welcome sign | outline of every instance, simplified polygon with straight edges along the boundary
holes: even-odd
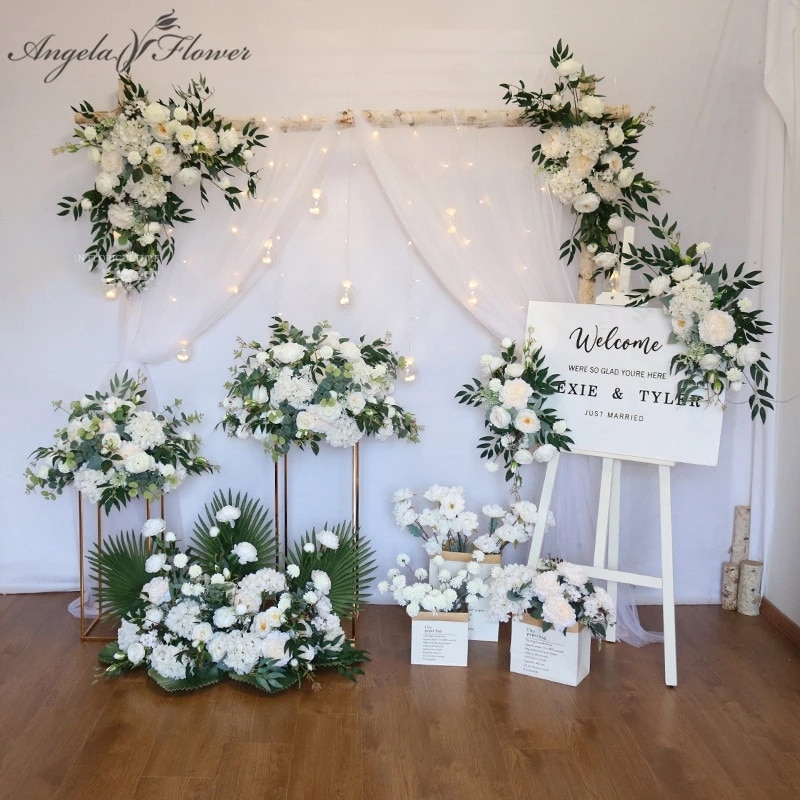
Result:
[[[577,449],[588,452],[713,466],[717,463],[723,411],[720,403],[710,404],[698,399],[685,403],[677,395],[678,376],[670,373],[671,359],[682,351],[682,345],[668,343],[672,325],[661,309],[530,301],[527,326],[533,329],[533,337],[544,353],[548,368],[561,376],[560,391],[547,402],[566,421]]]

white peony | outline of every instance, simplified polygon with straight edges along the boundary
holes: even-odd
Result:
[[[619,171],[617,178],[617,183],[622,188],[627,188],[632,184],[635,177],[635,173],[632,167],[626,167]]]
[[[624,132],[621,126],[617,125],[613,125],[607,129],[607,134],[608,140],[612,147],[618,147],[624,142],[625,136]]]
[[[203,126],[196,129],[196,141],[209,152],[215,152],[218,146],[218,138],[216,132],[212,129],[206,126]]]
[[[110,223],[114,228],[121,230],[126,230],[131,228],[134,224],[135,219],[133,210],[129,205],[121,204],[113,204],[108,207],[107,216]]]
[[[528,450],[524,448],[520,448],[515,452],[513,456],[513,460],[519,465],[526,465],[532,463],[533,459],[533,454]]]
[[[325,571],[321,570],[313,570],[311,573],[311,580],[316,590],[323,595],[327,595],[331,589],[331,579]]]
[[[181,125],[175,133],[175,141],[182,147],[189,147],[196,141],[196,132],[194,128],[188,125]]]
[[[563,420],[557,420],[553,425],[553,432],[558,435],[561,435],[565,433],[567,429],[567,423]]]
[[[590,213],[596,210],[600,203],[600,198],[596,193],[587,192],[574,199],[572,204],[574,209],[579,213]]]
[[[235,527],[235,522],[241,515],[241,509],[230,505],[226,505],[216,512],[215,517],[218,522],[223,523],[228,523],[231,527]]]
[[[575,611],[567,600],[563,596],[555,595],[546,598],[543,603],[542,612],[542,616],[543,620],[550,623],[558,630],[562,631],[576,624],[576,620]]]
[[[140,642],[135,642],[127,648],[126,655],[130,663],[135,666],[143,661],[146,653],[145,648]]]
[[[514,362],[507,365],[504,371],[505,375],[510,378],[517,378],[521,377],[524,371],[524,366],[516,362]]]
[[[677,283],[689,279],[693,274],[693,269],[691,265],[685,264],[675,269],[671,274],[671,279]]]
[[[142,536],[146,538],[163,533],[166,529],[165,521],[160,518],[150,518],[144,524],[142,530]]]
[[[721,365],[721,357],[715,353],[707,353],[701,357],[698,363],[701,369],[708,371],[716,370]]]
[[[166,563],[167,559],[166,555],[162,553],[157,553],[148,557],[145,562],[145,571],[150,574],[152,574],[160,572]]]
[[[733,317],[727,312],[717,309],[711,309],[700,322],[698,328],[698,332],[701,340],[705,343],[713,347],[720,347],[730,342],[736,331],[736,326]]]
[[[291,364],[301,360],[305,352],[305,348],[300,344],[293,342],[285,342],[272,348],[271,352],[274,359],[280,363],[285,364]]]
[[[557,451],[555,447],[551,444],[543,444],[535,450],[533,455],[535,460],[540,463],[544,463],[548,462],[553,458]]]
[[[617,232],[623,228],[625,223],[624,219],[620,215],[616,214],[612,214],[609,218],[607,226],[612,232]]]
[[[583,64],[572,57],[561,62],[556,69],[558,74],[565,77],[574,77],[580,74],[583,68]]]
[[[170,117],[170,112],[168,107],[156,102],[152,102],[145,107],[142,112],[143,119],[150,124],[159,124],[168,121]]]
[[[232,555],[236,556],[240,564],[252,563],[257,561],[258,555],[257,550],[254,545],[248,542],[239,542],[232,549]]]
[[[521,409],[526,408],[528,400],[533,393],[532,387],[524,380],[517,378],[505,382],[499,390],[499,398],[502,404],[508,408],[512,408]]]
[[[596,254],[593,258],[595,264],[597,268],[605,271],[612,270],[618,265],[618,258],[616,254],[612,252],[602,252]]]
[[[669,288],[671,283],[669,275],[656,275],[650,283],[648,290],[649,295],[652,297],[658,297],[664,294]]]
[[[605,108],[605,104],[602,99],[594,95],[584,95],[581,99],[579,104],[581,111],[587,115],[594,118],[600,117],[603,115]]]
[[[186,167],[181,169],[177,174],[177,178],[178,182],[187,187],[195,184],[200,180],[201,176],[200,170],[194,167]]]
[[[238,130],[237,130],[232,126],[221,131],[219,135],[219,145],[221,150],[226,154],[230,153],[239,145],[241,140]]]
[[[159,605],[170,600],[170,586],[169,581],[166,577],[160,576],[152,579],[142,587],[141,593],[146,596],[149,602],[155,605]]]
[[[749,343],[740,347],[737,352],[735,358],[737,363],[742,367],[747,367],[753,365],[760,359],[762,354],[760,348],[753,343]]]
[[[488,419],[492,426],[501,430],[507,428],[511,421],[511,415],[508,410],[507,410],[501,406],[493,406],[490,412]]]
[[[331,531],[323,530],[316,534],[316,540],[318,544],[329,549],[334,550],[338,548],[339,544],[339,539],[337,535]]]
[[[105,171],[99,173],[95,180],[95,188],[102,196],[108,196],[113,193],[117,181],[117,177]]]

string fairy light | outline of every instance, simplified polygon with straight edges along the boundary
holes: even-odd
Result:
[[[418,317],[416,313],[416,284],[420,281],[415,276],[414,267],[415,259],[413,242],[408,240],[409,254],[409,278],[408,301],[407,348],[407,355],[402,357],[401,362],[400,376],[404,382],[414,382],[417,378],[418,374],[416,358],[412,355],[413,351],[412,343],[413,329]]]
[[[193,349],[191,343],[187,340],[181,340],[179,343],[179,348],[176,353],[176,358],[179,362],[184,363],[188,362],[191,358],[193,354]]]

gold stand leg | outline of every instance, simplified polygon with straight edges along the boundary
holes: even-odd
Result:
[[[355,540],[357,545],[360,538],[360,452],[358,441],[353,447],[352,452],[352,525]],[[359,609],[357,606],[352,622],[352,638],[355,643],[356,633],[357,618],[359,613]],[[356,583],[356,592],[360,592],[360,585]]]
[[[288,453],[282,457],[282,482],[281,478],[281,466],[279,461],[274,462],[274,521],[276,556],[276,568],[280,569],[281,565],[286,566],[289,551],[288,528]]]
[[[101,619],[102,615],[102,606],[98,595],[98,616],[87,625],[87,619],[85,611],[86,576],[84,562],[84,530],[83,497],[79,491],[78,496],[79,559],[79,590],[80,594],[79,601],[80,641],[98,641],[105,642],[112,641],[114,637],[100,636],[89,636],[91,632]],[[98,553],[102,545],[102,506],[97,504],[96,537]],[[102,579],[98,569],[98,580]]]

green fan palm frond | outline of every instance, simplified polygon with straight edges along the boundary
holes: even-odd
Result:
[[[94,581],[98,594],[98,601],[104,619],[114,618],[120,619],[129,613],[144,607],[145,602],[141,597],[142,587],[153,577],[145,571],[145,562],[148,556],[145,538],[134,531],[120,532],[117,537],[105,539],[99,547],[96,543],[89,552],[90,578]]]
[[[304,534],[299,541],[295,543],[290,559],[300,567],[298,581],[301,585],[310,579],[312,570],[324,570],[331,580],[331,588],[329,596],[334,613],[344,618],[353,618],[369,596],[369,583],[377,568],[374,551],[367,540],[359,537],[349,522],[339,524],[330,530],[338,537],[339,543],[337,549],[318,548],[315,528]],[[306,552],[303,547],[310,542],[314,543],[315,552]]]
[[[216,492],[196,521],[193,530],[193,540],[186,553],[202,567],[205,572],[214,573],[227,567],[238,578],[263,568],[275,566],[277,551],[272,522],[258,500],[240,492],[233,496],[231,489],[226,493],[220,490]],[[243,542],[250,542],[258,552],[256,561],[241,565],[231,559],[232,547]],[[224,506],[233,506],[240,509],[241,513],[233,526],[216,521],[216,515]],[[214,527],[219,529],[218,536],[211,536],[210,530]]]

